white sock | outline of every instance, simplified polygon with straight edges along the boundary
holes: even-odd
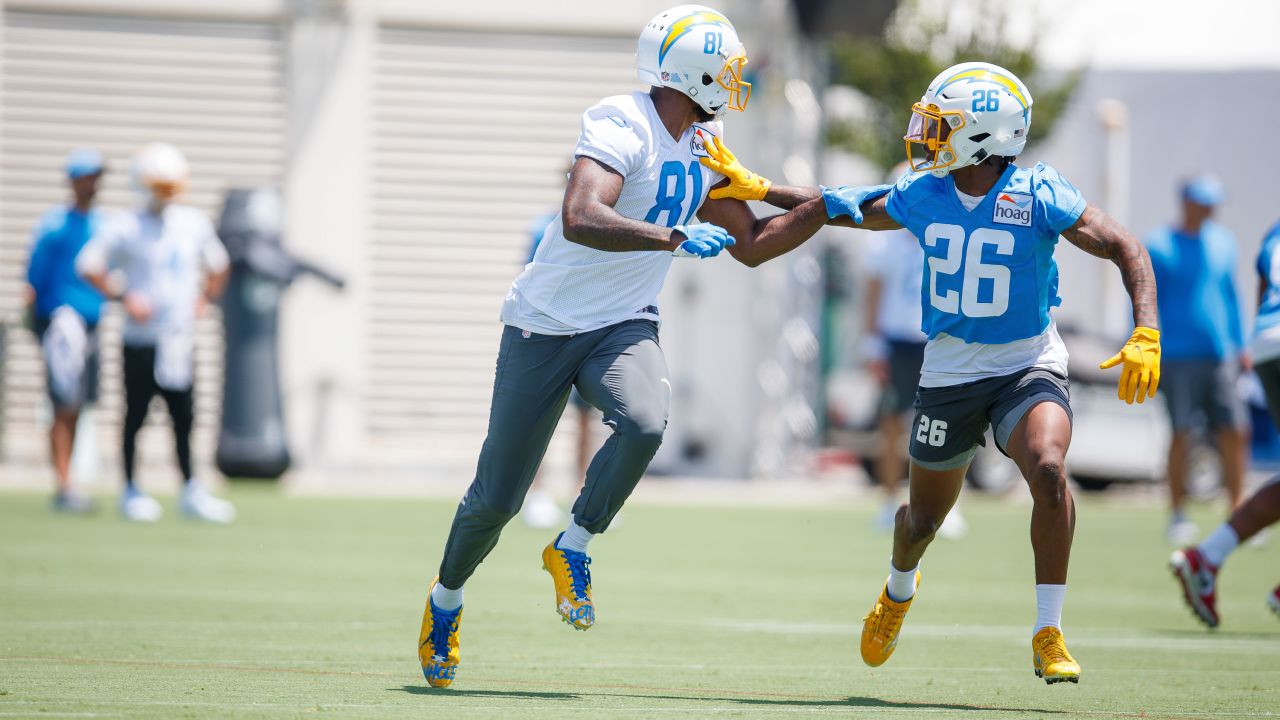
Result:
[[[437,582],[432,589],[431,594],[431,601],[437,608],[447,611],[452,611],[458,609],[463,604],[463,588],[454,589],[450,589]]]
[[[895,568],[891,561],[890,566],[890,572],[887,584],[887,591],[890,598],[896,602],[905,602],[913,597],[916,589],[916,575],[919,569],[919,565],[909,570],[901,571]]]
[[[1198,546],[1198,550],[1210,564],[1216,568],[1221,566],[1228,555],[1238,547],[1240,541],[1238,535],[1228,523],[1223,523],[1217,528]]]
[[[557,542],[557,548],[584,553],[587,551],[588,544],[594,535],[577,524],[571,517],[568,526]]]
[[[1037,618],[1033,634],[1046,627],[1055,627],[1061,629],[1061,615],[1067,586],[1063,584],[1036,584],[1035,589],[1037,604]]]

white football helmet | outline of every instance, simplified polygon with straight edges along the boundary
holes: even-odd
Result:
[[[934,79],[919,102],[914,105],[905,139],[908,161],[915,172],[928,171],[939,177],[960,168],[980,163],[993,155],[1010,157],[1017,156],[1024,148],[1031,121],[1032,96],[1022,81],[1009,71],[990,63],[970,62],[949,67]]]
[[[136,189],[162,201],[171,200],[185,190],[189,177],[189,167],[185,157],[175,146],[165,143],[150,143],[142,148],[134,157],[131,169],[132,180]]]
[[[745,50],[731,22],[718,11],[700,5],[682,5],[662,12],[650,21],[640,35],[636,55],[637,73],[640,80],[654,86],[670,87],[684,93],[708,113],[720,119],[727,109],[743,111],[750,97],[751,84],[742,80],[742,69],[747,61]]]

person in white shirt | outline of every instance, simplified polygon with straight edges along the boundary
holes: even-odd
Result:
[[[575,629],[586,630],[595,623],[586,543],[606,529],[647,468],[663,437],[671,389],[659,341],[657,297],[673,257],[710,258],[726,248],[738,260],[752,267],[799,246],[827,222],[825,212],[789,213],[758,220],[743,199],[765,200],[782,207],[800,205],[807,196],[792,188],[777,188],[734,163],[712,162],[708,154],[724,131],[719,119],[727,109],[744,109],[751,87],[740,78],[747,56],[731,23],[721,13],[701,6],[681,6],[657,15],[641,33],[637,51],[637,73],[652,89],[605,98],[585,112],[561,212],[551,220],[531,262],[514,281],[500,312],[505,326],[499,350],[489,426],[474,480],[461,502],[447,540],[438,577],[432,582],[418,642],[422,672],[431,686],[448,687],[456,675],[463,585],[498,541],[502,528],[518,511],[574,386],[613,432],[591,462],[567,528],[544,549],[541,557],[554,582],[557,614]],[[738,190],[717,187],[731,175]],[[692,225],[695,214],[706,223]]]
[[[235,510],[229,502],[213,496],[193,475],[190,438],[194,417],[194,348],[196,321],[208,303],[220,296],[228,275],[229,259],[208,217],[195,208],[177,202],[187,184],[189,173],[186,158],[172,145],[157,143],[146,146],[135,156],[132,172],[135,185],[146,194],[146,204],[133,211],[120,213],[105,221],[76,258],[76,270],[109,298],[121,301],[126,313],[123,354],[126,415],[123,433],[123,461],[126,487],[121,501],[121,513],[131,521],[154,522],[163,514],[158,502],[138,488],[135,482],[135,439],[145,420],[151,399],[158,393],[164,398],[173,423],[176,454],[184,485],[179,507],[186,516],[222,524],[234,520]]]
[[[924,254],[917,239],[908,229],[873,234],[866,241],[864,251],[867,280],[864,308],[866,337],[864,347],[867,369],[881,386],[875,478],[884,495],[884,501],[874,524],[879,532],[893,532],[896,514],[902,501],[900,487],[906,472],[906,416],[913,412],[928,338],[922,330],[921,288],[924,271]],[[958,539],[967,533],[967,525],[957,508],[953,508],[937,531],[943,538]],[[911,168],[904,161],[891,170],[885,182],[894,183]]]

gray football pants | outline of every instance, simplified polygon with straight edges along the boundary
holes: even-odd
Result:
[[[450,588],[460,588],[497,543],[503,526],[518,513],[574,385],[586,401],[603,412],[603,422],[614,430],[588,466],[584,487],[571,510],[576,523],[593,533],[603,532],[633,490],[660,445],[667,419],[671,391],[664,357],[659,346],[657,323],[646,320],[634,320],[574,336],[527,335],[511,325],[504,328],[498,357],[487,437],[480,453],[476,476],[457,509],[440,568],[440,584]]]

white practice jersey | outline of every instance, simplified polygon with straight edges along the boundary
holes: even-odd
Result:
[[[606,252],[568,241],[564,236],[561,214],[557,214],[550,222],[532,260],[513,282],[500,314],[503,322],[535,333],[563,335],[589,331],[637,318],[657,319],[656,304],[673,256],[667,251]],[[591,158],[619,172],[625,181],[614,209],[623,216],[668,227],[692,223],[710,188],[724,177],[699,164],[710,136],[723,137],[721,122],[694,123],[679,139],[672,138],[661,122],[647,93],[638,91],[605,99],[585,112],[574,156]]]
[[[182,205],[168,205],[159,217],[145,209],[112,214],[82,249],[76,261],[77,272],[81,275],[119,269],[124,275],[126,292],[139,292],[150,301],[154,316],[142,325],[127,317],[123,335],[124,342],[129,345],[153,345],[166,336],[190,334],[194,330],[195,312],[204,272],[219,272],[229,265],[228,256],[208,217],[196,208]]]
[[[879,334],[887,340],[925,344],[927,337],[921,330],[922,320],[921,295],[922,277],[924,270],[924,254],[917,239],[906,228],[873,234],[866,241],[866,266],[868,275],[880,281],[876,321]]]

